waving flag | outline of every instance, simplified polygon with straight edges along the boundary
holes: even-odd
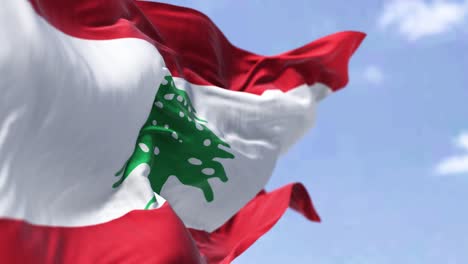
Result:
[[[340,32],[318,40],[300,48],[275,56],[256,55],[233,46],[207,17],[194,10],[158,3],[126,0],[33,0],[29,1],[7,0],[0,12],[0,83],[2,92],[0,107],[0,257],[8,263],[98,263],[121,262],[152,263],[229,263],[275,224],[289,206],[313,221],[320,221],[302,184],[292,184],[269,193],[263,191],[278,158],[313,125],[317,102],[346,85],[348,61],[365,36],[358,32]]]

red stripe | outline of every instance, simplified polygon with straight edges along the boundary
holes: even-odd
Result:
[[[279,89],[287,91],[305,83],[309,85],[320,82],[335,90],[342,88],[348,81],[348,61],[364,38],[365,34],[357,32],[342,32],[323,38],[297,49],[275,56],[262,56],[245,51],[232,45],[210,19],[196,10],[159,3],[125,0],[89,0],[85,1],[71,0],[31,0],[36,10],[53,25],[64,32],[75,37],[90,39],[108,39],[132,37],[148,40],[156,46],[163,56],[168,67],[175,76],[184,78],[190,82],[202,85],[213,85],[232,90],[260,94],[269,89]]]
[[[306,190],[302,184],[297,183],[288,185],[269,193],[262,192],[258,195],[233,217],[221,227],[212,233],[196,230],[190,230],[190,231],[203,255],[208,259],[210,264],[225,264],[229,263],[249,247],[259,238],[274,226],[289,207],[297,211],[312,221],[321,221],[314,208],[309,196]],[[262,263],[261,258],[257,262]]]
[[[197,248],[183,224],[167,204],[159,209],[143,211],[133,211],[118,219],[102,224],[84,227],[50,227],[34,225],[21,221],[0,219],[0,263],[74,263],[78,264],[101,263],[157,263],[161,264],[202,263]]]
[[[84,227],[53,227],[34,225],[21,221],[16,220],[0,219],[0,260],[4,263],[75,263],[79,264],[94,263],[175,263],[201,263],[198,250],[183,224],[167,204],[159,209],[146,211],[133,211],[118,219],[102,224]],[[243,252],[265,233],[273,227],[289,207],[297,211],[312,221],[320,221],[307,192],[303,185],[298,183],[288,185],[269,193],[261,192],[232,218],[221,227],[212,233],[191,229],[190,232],[195,240],[199,249],[210,264],[228,264]]]

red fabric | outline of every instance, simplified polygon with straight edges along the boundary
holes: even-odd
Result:
[[[158,263],[162,264],[203,263],[196,246],[183,224],[167,203],[159,209],[142,211],[132,211],[122,217],[106,223],[92,226],[80,227],[52,227],[33,225],[23,221],[0,219],[0,263],[33,263],[37,264],[56,263],[71,263],[78,264],[101,263]]]
[[[320,219],[314,208],[309,196],[305,188],[302,184],[297,183],[288,185],[269,193],[261,192],[232,218],[221,227],[212,233],[191,229],[190,231],[198,246],[201,252],[207,259],[209,264],[228,264],[254,243],[258,239],[269,230],[273,227],[289,207],[304,215],[308,220],[320,222]]]
[[[342,87],[348,82],[348,61],[364,37],[364,34],[356,32],[343,32],[326,37],[294,50],[275,56],[263,56],[251,53],[233,46],[209,18],[197,11],[181,7],[142,1],[138,1],[137,4],[159,32],[164,44],[174,52],[175,56],[164,56],[165,61],[173,75],[184,78],[193,83],[205,85],[213,85],[233,90],[259,94],[268,89],[279,89],[287,91],[305,83],[310,85],[317,82],[324,83],[334,91]]]
[[[197,11],[187,8],[152,2],[124,0],[80,0],[31,0],[37,12],[45,18],[53,25],[64,32],[75,37],[90,39],[108,39],[132,37],[144,39],[154,44],[159,50],[172,74],[177,77],[181,77],[192,83],[203,85],[213,85],[227,89],[257,94],[261,94],[267,89],[279,89],[285,92],[302,84],[311,85],[318,82],[323,83],[333,90],[337,90],[345,86],[348,81],[348,61],[366,35],[359,32],[343,32],[331,35],[294,50],[275,56],[262,56],[245,51],[232,45],[208,17]]]

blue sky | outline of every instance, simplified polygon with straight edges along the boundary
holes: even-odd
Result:
[[[328,34],[344,30],[365,31],[369,35],[351,61],[349,86],[324,100],[319,107],[317,124],[279,163],[267,188],[272,189],[294,181],[300,181],[306,185],[323,220],[320,224],[307,222],[299,215],[291,211],[266,235],[236,260],[236,264],[261,263],[387,264],[442,264],[468,264],[468,126],[468,1],[448,1],[403,0],[397,1],[353,0],[343,1],[289,0],[196,0],[174,0],[165,2],[197,8],[209,15],[233,43],[240,47],[264,54],[273,54],[289,50]]]

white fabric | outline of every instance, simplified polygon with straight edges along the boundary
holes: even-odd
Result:
[[[235,155],[235,159],[218,159],[224,166],[229,181],[223,182],[215,178],[208,180],[214,191],[215,200],[206,203],[201,190],[195,188],[182,185],[175,176],[168,179],[160,194],[168,200],[173,208],[187,226],[197,229],[213,231],[226,221],[261,190],[263,189],[271,175],[278,157],[283,153],[294,143],[313,125],[317,101],[331,92],[326,86],[319,84],[312,86],[302,85],[286,93],[276,90],[270,90],[259,96],[252,94],[231,91],[212,86],[205,86],[193,85],[180,78],[175,78],[176,87],[186,90],[191,97],[193,105],[199,117],[208,121],[207,126],[231,146],[231,152]]]
[[[23,219],[36,224],[66,226],[77,226],[101,223],[117,218],[134,209],[143,209],[154,194],[145,175],[148,167],[140,166],[119,189],[113,189],[112,184],[119,179],[113,176],[122,166],[133,150],[139,130],[145,121],[164,73],[160,70],[164,65],[162,58],[154,46],[145,41],[137,39],[120,39],[105,41],[96,41],[74,38],[60,32],[37,15],[28,1],[3,1],[0,13],[0,217]]]

